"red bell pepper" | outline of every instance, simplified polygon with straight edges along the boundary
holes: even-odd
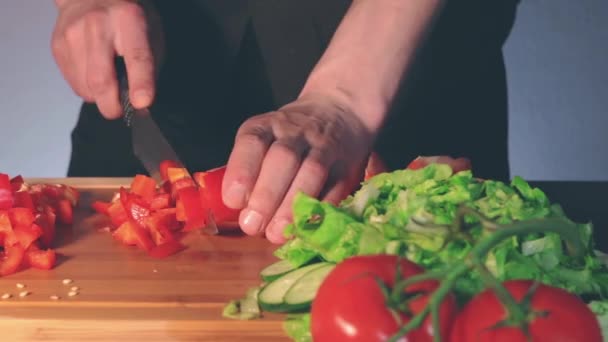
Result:
[[[10,183],[12,187],[13,192],[17,192],[20,191],[24,183],[24,180],[22,176],[20,175],[18,175],[10,180]]]
[[[33,211],[29,209],[25,208],[11,208],[8,212],[11,223],[16,226],[20,225],[21,226],[30,226],[35,222],[35,217]]]
[[[19,244],[12,245],[4,245],[4,252],[0,253],[0,276],[6,276],[15,273],[19,268],[23,260],[25,251],[23,247]]]
[[[131,221],[126,221],[115,231],[114,231],[113,235],[116,239],[124,244],[129,245],[135,245],[144,250],[149,251],[153,246],[154,248],[154,243],[151,239],[147,231],[139,226],[135,223]]]
[[[130,193],[140,196],[144,199],[148,201],[152,200],[155,195],[156,191],[156,182],[151,178],[144,175],[136,175],[133,180],[130,187]]]
[[[57,202],[57,213],[59,221],[64,224],[68,224],[69,225],[73,223],[73,208],[69,200],[65,199],[62,199]]]
[[[5,174],[0,174],[0,210],[4,210],[9,209],[13,206],[14,202],[13,192],[9,176]]]
[[[15,226],[13,230],[16,238],[24,249],[28,249],[32,244],[35,241],[42,236],[43,232],[42,228],[35,224],[28,226]]]
[[[39,249],[34,243],[26,251],[24,257],[24,262],[25,264],[38,269],[49,270],[53,268],[56,262],[56,253],[53,249],[43,250]]]
[[[182,204],[185,217],[185,223],[184,231],[189,231],[204,228],[207,218],[207,210],[204,210],[198,190],[196,187],[190,187],[179,190],[178,195],[178,199]]]
[[[45,207],[43,212],[38,214],[34,222],[42,229],[42,234],[40,237],[40,241],[43,246],[47,248],[51,248],[55,237],[56,231],[56,215],[50,207]]]
[[[169,215],[165,215],[156,213],[145,219],[146,224],[146,228],[147,228],[155,245],[160,245],[167,242],[175,240],[173,233],[168,226],[169,221],[165,218]]]
[[[126,212],[129,219],[137,225],[143,228],[145,225],[144,218],[150,215],[150,209],[148,204],[140,197],[134,194],[129,193],[124,188],[120,188],[120,200]]]
[[[203,207],[209,208],[217,225],[219,226],[234,225],[238,224],[240,210],[230,208],[225,205],[222,198],[222,184],[226,168],[225,166],[210,170],[206,172],[198,172],[194,174],[194,178],[200,188],[200,195]]]
[[[176,162],[171,160],[165,160],[160,163],[160,168],[161,178],[164,182],[169,180],[168,173],[168,169],[171,168],[183,168],[183,166]]]
[[[28,191],[18,191],[13,194],[14,196],[14,207],[19,208],[26,208],[32,210],[36,209],[35,208],[35,207],[33,199],[31,195]]]
[[[123,206],[121,201],[117,201],[113,203],[108,207],[108,216],[109,216],[112,223],[115,227],[118,227],[128,220],[128,216],[126,211]]]
[[[190,174],[189,173],[186,168],[180,167],[169,167],[167,170],[167,175],[168,179],[171,184],[175,184],[178,180],[186,178],[191,178]]]
[[[108,202],[98,201],[94,201],[91,205],[92,209],[98,213],[100,214],[109,215],[109,209],[112,204],[113,203]]]
[[[152,199],[150,203],[150,208],[152,211],[156,211],[162,209],[169,208],[171,205],[171,195],[169,194],[156,194]]]

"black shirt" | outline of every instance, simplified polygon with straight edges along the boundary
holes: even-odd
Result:
[[[204,170],[224,164],[227,160],[238,126],[250,116],[263,113],[295,100],[309,73],[322,54],[350,3],[345,0],[225,0],[171,1],[157,0],[157,5],[162,17],[167,43],[167,58],[159,77],[157,98],[152,108],[153,116],[190,170]],[[375,147],[391,168],[401,168],[418,155],[446,155],[471,157],[476,174],[481,177],[508,179],[506,79],[502,54],[502,46],[513,24],[517,0],[452,0],[447,2],[425,45],[399,91],[388,120]],[[129,132],[121,121],[108,121],[102,118],[95,105],[84,104],[77,124],[72,134],[72,155],[68,176],[128,176],[145,172],[131,152]]]

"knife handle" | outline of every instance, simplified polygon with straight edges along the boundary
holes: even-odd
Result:
[[[127,126],[130,127],[132,118],[135,113],[135,110],[132,105],[130,101],[129,93],[129,89],[126,66],[123,57],[115,57],[115,64],[116,74],[118,79],[119,85],[119,96],[120,100],[123,110],[123,118]]]

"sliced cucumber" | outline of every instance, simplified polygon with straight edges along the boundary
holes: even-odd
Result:
[[[304,310],[309,308],[316,295],[319,288],[329,273],[334,269],[335,265],[333,264],[329,264],[313,270],[307,273],[298,280],[286,293],[284,299],[286,310],[291,312]]]
[[[302,267],[287,273],[267,284],[260,292],[258,298],[260,306],[264,311],[285,312],[286,309],[284,299],[285,295],[294,284],[302,277],[308,273],[320,267],[328,265],[328,263],[318,263]]]
[[[287,273],[296,269],[289,261],[285,260],[281,260],[270,265],[264,268],[260,273],[260,275],[265,282],[270,282],[274,280]]]

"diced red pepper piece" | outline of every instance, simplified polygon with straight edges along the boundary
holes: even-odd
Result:
[[[135,223],[131,221],[127,221],[121,225],[113,234],[115,238],[124,244],[129,245],[136,245],[143,250],[148,251],[154,247],[154,243],[151,239],[147,231],[139,226]]]
[[[186,248],[185,246],[178,241],[173,240],[154,247],[147,253],[151,256],[155,258],[164,258],[177,253]]]
[[[207,211],[203,208],[198,190],[196,187],[189,187],[180,190],[178,194],[179,201],[182,203],[184,210],[186,224],[183,231],[189,231],[203,228],[206,225]]]
[[[159,194],[154,196],[154,197],[150,203],[150,208],[152,211],[156,211],[162,209],[169,208],[171,204],[171,195],[169,194]]]
[[[170,230],[174,231],[179,230],[181,229],[181,225],[179,221],[177,219],[177,209],[175,208],[165,208],[167,209],[162,209],[154,213],[155,216],[161,218],[164,225],[168,227]]]
[[[57,214],[59,221],[60,222],[64,224],[72,224],[73,222],[73,209],[72,205],[70,201],[66,199],[62,199],[57,202]]]
[[[14,207],[19,208],[27,208],[33,210],[35,207],[34,202],[32,197],[28,191],[18,191],[14,193]]]
[[[22,176],[20,175],[18,175],[10,180],[10,183],[12,187],[13,192],[15,192],[19,191],[24,183],[24,180]]]
[[[134,194],[129,193],[123,188],[121,188],[120,193],[120,199],[123,206],[127,214],[127,217],[142,228],[146,226],[145,225],[144,218],[150,215],[150,209],[148,204],[140,197]]]
[[[40,237],[40,241],[43,246],[47,248],[51,248],[55,237],[56,229],[55,225],[56,223],[56,216],[50,207],[45,207],[44,211],[36,216],[35,222],[42,230],[42,236]]]
[[[113,203],[108,207],[108,216],[109,216],[112,223],[115,227],[118,227],[128,220],[128,216],[126,211],[123,206],[121,201],[117,201]]]
[[[14,236],[13,230],[10,218],[8,212],[4,211],[0,211],[0,241],[2,245],[8,245],[7,240],[10,240],[10,242],[14,242],[17,240]]]
[[[24,257],[25,249],[19,244],[12,245],[4,245],[4,251],[0,255],[0,276],[6,276],[15,273],[19,268],[22,262]]]
[[[133,180],[130,187],[130,193],[138,195],[148,201],[152,200],[156,192],[156,182],[151,178],[144,175],[136,175]]]
[[[161,175],[161,180],[165,181],[169,180],[168,173],[168,169],[171,168],[180,168],[184,167],[175,161],[171,160],[165,160],[161,162],[159,167]]]
[[[225,166],[210,170],[206,172],[199,172],[194,174],[194,178],[200,188],[200,195],[203,208],[209,208],[217,225],[219,226],[228,225],[233,225],[238,223],[240,210],[230,208],[225,205],[222,198],[222,184],[226,168]]]
[[[109,215],[109,209],[112,204],[113,203],[108,202],[98,201],[94,201],[91,205],[92,209],[98,213],[106,215],[110,216]]]
[[[176,202],[176,217],[177,221],[181,222],[185,222],[186,220],[186,215],[184,206],[182,201],[178,199]]]
[[[174,236],[167,224],[168,223],[165,217],[169,215],[159,214],[161,215],[155,213],[145,219],[146,225],[153,241],[154,241],[155,245],[160,245],[169,241],[175,240]]]
[[[13,208],[14,201],[13,192],[9,176],[6,174],[0,174],[0,210]]]
[[[43,250],[39,249],[34,243],[26,251],[24,257],[24,263],[30,266],[38,269],[49,270],[53,268],[56,262],[56,253],[53,249]]]
[[[23,208],[11,208],[8,212],[11,222],[13,226],[30,226],[34,223],[35,219],[34,213],[31,209]]]
[[[171,184],[175,184],[178,180],[186,178],[191,178],[190,174],[189,173],[186,168],[180,167],[169,167],[167,170],[167,177]]]
[[[41,227],[35,224],[28,226],[15,226],[13,230],[16,238],[24,249],[28,249],[32,243],[42,236],[43,232]]]

